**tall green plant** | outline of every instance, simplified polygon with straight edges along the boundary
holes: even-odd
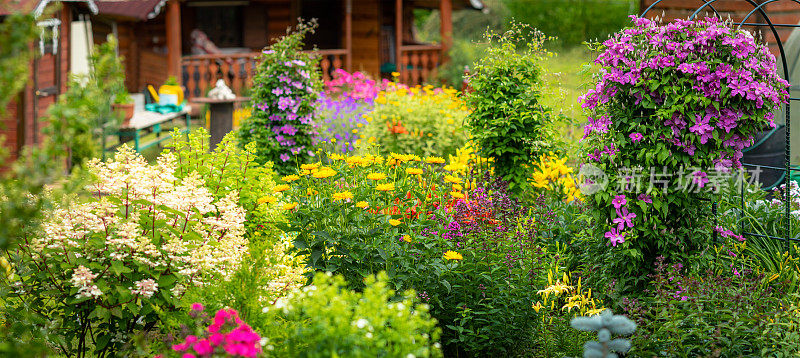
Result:
[[[314,150],[316,130],[314,105],[322,88],[321,73],[318,65],[319,57],[311,53],[302,51],[304,37],[316,29],[317,23],[313,20],[309,22],[300,22],[294,30],[263,51],[253,82],[251,93],[254,108],[251,117],[243,122],[239,131],[240,143],[241,147],[254,141],[258,163],[264,163],[270,161],[275,163],[275,170],[283,175],[292,172],[298,165],[306,162],[315,155]]]
[[[0,22],[0,83],[4,84],[0,88],[0,118],[5,116],[7,104],[17,93],[23,89],[27,81],[30,69],[29,63],[32,58],[31,43],[38,33],[34,16],[30,14],[11,14]]]
[[[56,148],[63,148],[71,166],[80,166],[87,160],[97,156],[102,149],[100,144],[101,138],[105,133],[104,129],[110,121],[113,126],[115,118],[110,106],[116,96],[124,92],[124,69],[121,58],[116,53],[117,40],[113,35],[109,35],[105,43],[95,47],[90,58],[91,70],[88,75],[80,76],[72,76],[68,85],[67,91],[60,96],[59,101],[48,109],[49,124],[45,129],[47,135],[53,139]]]
[[[482,59],[476,65],[474,73],[469,80],[470,85],[474,90],[467,95],[467,103],[472,112],[467,118],[467,123],[484,156],[494,158],[495,174],[508,182],[509,188],[512,192],[519,193],[524,190],[532,170],[532,158],[537,158],[551,147],[555,137],[550,125],[552,121],[551,110],[541,104],[540,79],[542,71],[540,64],[545,51],[541,48],[545,39],[542,34],[523,24],[512,24],[511,29],[500,35],[486,34],[489,44]]]

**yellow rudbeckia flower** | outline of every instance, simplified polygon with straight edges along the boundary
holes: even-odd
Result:
[[[292,174],[294,175],[288,175],[281,178],[283,181],[289,183],[297,180],[300,179],[300,176],[296,175]]]
[[[348,191],[343,191],[345,192],[341,192],[335,193],[331,197],[335,200],[333,201],[341,200],[345,200],[354,198],[352,193]]]
[[[430,156],[425,158],[425,162],[429,164],[441,164],[445,163],[445,162],[444,158],[432,156]]]
[[[286,184],[279,184],[281,185],[276,185],[273,189],[274,192],[277,193],[285,191],[291,188],[290,187],[290,186]]]
[[[444,253],[443,258],[447,260],[463,260],[463,256],[459,253],[454,251],[448,251]]]
[[[367,175],[367,179],[373,180],[376,181],[384,179],[387,177],[386,174],[382,173],[371,173]]]
[[[381,184],[377,185],[376,190],[381,191],[392,191],[396,188],[395,187],[394,183],[384,183],[386,184]]]

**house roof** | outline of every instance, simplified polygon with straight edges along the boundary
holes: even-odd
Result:
[[[115,16],[144,21],[154,18],[159,15],[165,5],[167,0],[98,0],[97,4],[100,14],[104,15]]]
[[[22,13],[28,13],[33,12],[38,17],[49,3],[54,2],[75,2],[86,3],[90,11],[94,14],[98,14],[98,8],[94,0],[9,0],[0,7],[0,15],[8,15],[15,12]]]
[[[123,17],[143,21],[152,19],[159,15],[165,5],[167,0],[95,0],[99,13],[103,15]],[[464,9],[487,10],[482,0],[453,0],[453,6],[455,10]],[[440,0],[413,0],[413,4],[417,7],[426,8],[438,8]],[[11,0],[14,1],[37,1],[35,0]]]
[[[466,9],[479,10],[488,10],[482,0],[453,0],[452,2],[454,10]],[[424,8],[430,8],[435,9],[439,7],[440,0],[413,0],[413,4],[417,7]]]

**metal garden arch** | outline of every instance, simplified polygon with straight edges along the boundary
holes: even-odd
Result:
[[[756,167],[774,170],[782,172],[782,181],[788,190],[784,190],[784,202],[787,203],[785,213],[786,235],[782,236],[767,235],[746,231],[742,220],[742,235],[785,241],[787,253],[791,251],[791,242],[800,242],[800,238],[791,236],[790,192],[788,188],[792,172],[800,172],[800,167],[793,168],[790,163],[791,149],[790,131],[791,127],[791,106],[794,101],[800,101],[800,97],[794,97],[790,97],[785,107],[785,133],[786,139],[784,151],[783,167],[759,165],[742,161],[744,167]],[[741,0],[741,2],[749,4],[754,8],[738,22],[737,29],[743,26],[759,28],[768,27],[775,39],[779,52],[783,78],[791,84],[790,90],[800,88],[800,84],[792,84],[783,42],[777,30],[779,28],[800,28],[800,24],[796,23],[792,24],[774,23],[770,18],[765,6],[781,1],[794,3],[800,11],[800,5],[800,0]],[[713,5],[721,0],[697,0],[698,5],[694,12],[689,16],[690,21],[703,12],[708,13],[713,12],[713,16],[724,19]],[[644,17],[660,4],[667,5],[675,0],[656,0],[641,12],[640,17]],[[741,210],[745,210],[744,189],[744,184],[741,188]],[[749,21],[754,14],[758,14],[763,21]],[[798,16],[796,20],[800,22],[800,12]],[[713,209],[716,215],[716,204]]]

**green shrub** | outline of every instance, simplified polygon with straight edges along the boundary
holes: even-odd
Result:
[[[251,117],[243,121],[239,130],[240,145],[244,147],[248,143],[255,142],[255,152],[258,163],[264,164],[269,161],[275,163],[275,169],[278,173],[285,174],[290,172],[300,164],[307,162],[313,155],[316,134],[314,112],[314,105],[322,88],[321,74],[318,64],[319,58],[311,53],[302,51],[304,37],[316,28],[316,21],[300,22],[294,31],[284,36],[262,53],[251,90],[252,103],[254,107]]]
[[[800,295],[795,294],[787,297],[785,310],[780,311],[775,317],[770,319],[762,335],[765,342],[761,351],[761,356],[767,356],[781,358],[796,357],[800,349]]]
[[[365,287],[362,293],[351,291],[342,277],[319,273],[314,278],[312,284],[264,309],[264,326],[253,326],[268,339],[268,345],[263,348],[267,356],[286,357],[440,357],[439,332],[435,320],[430,317],[427,305],[417,303],[414,291],[406,291],[398,297],[390,287],[386,273],[365,277]]]
[[[532,170],[532,161],[539,157],[556,142],[550,125],[552,121],[550,109],[541,105],[540,101],[542,45],[543,39],[539,33],[532,32],[528,27],[520,24],[512,24],[512,28],[500,36],[486,35],[491,44],[486,50],[485,55],[475,67],[473,74],[468,81],[474,90],[467,95],[467,104],[471,111],[467,118],[467,124],[483,156],[494,158],[495,174],[507,182],[512,193],[520,193],[525,189]],[[525,49],[521,49],[520,42],[530,40]]]
[[[629,336],[636,330],[636,324],[623,315],[614,315],[611,310],[605,310],[598,315],[587,317],[580,317],[574,318],[571,322],[571,326],[577,330],[591,332],[597,332],[598,341],[589,341],[584,344],[584,357],[614,357],[613,352],[622,353],[627,353],[631,346],[630,340],[620,338],[611,340],[612,334],[620,336]]]
[[[456,154],[456,150],[465,144],[468,135],[464,127],[464,120],[468,112],[462,100],[454,88],[433,88],[429,86],[409,88],[403,85],[390,83],[387,88],[379,93],[372,111],[367,118],[369,122],[365,129],[362,137],[379,145],[383,154],[395,153],[414,154],[421,156],[440,156],[445,157]]]
[[[749,357],[760,356],[763,349],[771,348],[763,336],[764,331],[778,326],[769,322],[782,314],[785,310],[781,292],[770,287],[766,277],[751,270],[752,262],[743,257],[740,245],[726,244],[711,252],[699,254],[687,262],[687,267],[679,263],[667,264],[663,257],[657,260],[650,287],[645,296],[637,299],[623,298],[622,303],[628,316],[636,321],[640,328],[635,335],[632,354],[639,356],[694,356]]]
[[[133,333],[153,329],[165,313],[176,310],[186,287],[230,278],[247,252],[247,240],[243,237],[245,212],[238,204],[235,192],[216,200],[204,185],[217,179],[191,174],[181,179],[175,179],[175,156],[162,155],[156,165],[150,165],[130,148],[123,146],[112,161],[100,162],[97,158],[86,165],[94,179],[85,191],[85,200],[66,204],[50,213],[39,231],[29,232],[9,254],[13,274],[0,276],[4,286],[15,289],[3,302],[3,315],[7,317],[27,308],[53,321],[47,327],[58,326],[49,343],[65,355],[85,355],[88,351],[100,355],[120,351]]]
[[[166,149],[163,154],[175,155],[176,159],[175,177],[184,178],[195,172],[204,178],[215,178],[206,182],[206,187],[216,199],[220,199],[232,193],[238,197],[238,203],[246,212],[246,219],[247,236],[252,238],[256,232],[263,237],[277,237],[279,233],[274,224],[281,220],[280,209],[275,204],[277,200],[273,191],[275,174],[272,169],[272,163],[258,164],[256,143],[252,142],[242,146],[237,146],[236,133],[227,134],[214,150],[209,151],[209,132],[204,128],[199,128],[186,135],[180,133],[179,128],[173,131],[172,148]]]

